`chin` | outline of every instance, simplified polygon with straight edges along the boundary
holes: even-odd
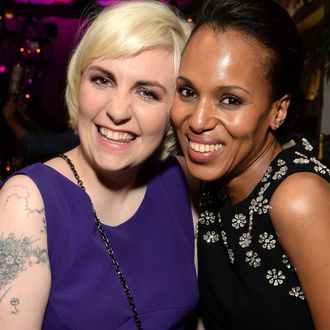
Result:
[[[202,181],[206,181],[208,182],[215,181],[221,178],[223,174],[218,173],[218,170],[216,173],[215,169],[204,164],[202,165],[197,164],[193,163],[187,164],[187,165],[189,173],[195,178]]]

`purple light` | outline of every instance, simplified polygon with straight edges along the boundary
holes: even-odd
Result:
[[[28,80],[29,85],[30,84],[34,83],[33,82],[33,81],[30,77]]]
[[[7,71],[7,67],[4,65],[0,65],[0,73],[3,73]]]
[[[23,3],[28,3],[39,4],[48,5],[56,3],[72,4],[72,0],[16,0],[16,2]]]
[[[128,1],[126,0],[97,0],[97,3],[101,5],[106,7],[111,6],[112,6],[119,3],[123,1]],[[167,4],[171,1],[169,0],[162,0],[162,2]],[[185,1],[187,0],[182,0]]]

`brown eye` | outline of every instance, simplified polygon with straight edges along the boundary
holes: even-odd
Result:
[[[226,104],[227,105],[231,105],[236,106],[242,104],[242,103],[241,99],[235,96],[229,95],[222,97],[222,103]]]
[[[177,92],[184,98],[195,98],[197,96],[193,89],[189,87],[185,86],[181,86],[177,88]]]

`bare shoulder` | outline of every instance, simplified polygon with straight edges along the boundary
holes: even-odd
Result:
[[[0,328],[37,328],[41,325],[50,287],[50,275],[47,242],[45,211],[43,201],[37,186],[30,178],[24,175],[17,175],[7,181],[0,191],[0,268],[2,272],[0,278]]]
[[[0,226],[4,226],[7,228],[15,227],[18,225],[23,229],[34,231],[34,225],[39,224],[40,233],[45,231],[45,214],[43,201],[38,188],[30,178],[24,175],[16,175],[8,180],[4,185],[0,191]]]
[[[275,192],[270,203],[271,207],[270,212],[271,219],[276,231],[281,244],[296,270],[312,315],[314,323],[317,329],[330,329],[330,285],[329,281],[330,275],[330,197],[330,184],[318,175],[311,173],[298,173],[290,176],[284,180]]]
[[[302,225],[313,225],[314,227],[316,221],[319,222],[323,221],[323,217],[317,217],[325,212],[329,212],[330,208],[330,183],[321,177],[313,173],[303,172],[294,174],[285,179],[274,193],[271,200],[271,211],[270,211],[273,222],[278,226],[293,226],[297,225],[300,229]],[[325,222],[330,222],[330,220]]]

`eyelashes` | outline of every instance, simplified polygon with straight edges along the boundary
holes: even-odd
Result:
[[[148,88],[142,87],[141,87],[137,89],[135,93],[141,97],[143,99],[147,101],[160,101],[161,99],[159,95],[152,90]]]
[[[177,92],[184,98],[196,98],[197,96],[193,89],[193,88],[186,86],[180,86],[177,88]]]
[[[244,103],[243,102],[240,97],[238,97],[234,95],[224,95],[223,97],[222,95],[220,102],[227,105],[234,106],[238,106]]]
[[[92,83],[98,85],[98,86],[111,87],[115,85],[115,82],[110,78],[105,76],[97,75],[91,75],[90,80]]]
[[[220,92],[214,96],[214,103],[219,107],[232,110],[233,109],[235,109],[244,104],[244,102],[242,98],[232,93],[224,93]],[[188,85],[178,85],[177,88],[177,92],[183,102],[194,102],[199,96],[198,92],[195,91],[194,88]]]
[[[147,87],[136,85],[138,86],[134,86],[134,90],[133,93],[142,99],[142,100],[150,102],[157,101],[161,101],[162,99],[160,95],[152,89]],[[91,75],[90,80],[93,85],[94,83],[97,87],[104,88],[111,88],[116,87],[117,84],[113,78],[101,75]]]

